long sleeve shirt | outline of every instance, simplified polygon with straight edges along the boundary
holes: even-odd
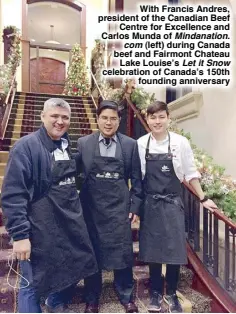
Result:
[[[194,178],[200,178],[200,174],[197,170],[195,164],[193,152],[190,145],[189,141],[184,137],[178,134],[173,132],[169,132],[170,134],[170,146],[171,152],[173,156],[173,165],[176,175],[181,183],[184,179],[188,182]],[[163,141],[157,141],[151,133],[151,137],[149,147],[149,153],[157,154],[168,153],[168,135]],[[145,156],[147,144],[150,133],[145,135],[138,139],[138,145],[139,153],[141,164],[141,168],[143,179],[146,171],[146,163]]]

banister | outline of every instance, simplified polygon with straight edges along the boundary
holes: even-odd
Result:
[[[97,83],[96,78],[95,78],[93,73],[92,72],[90,68],[89,71],[94,81],[99,93],[103,100],[104,98],[104,97]]]
[[[197,287],[198,283],[195,277],[193,284],[193,288],[198,288],[196,289],[202,293],[202,289],[204,286],[207,287],[208,295],[213,299],[214,303],[219,303],[217,304],[213,304],[214,306],[218,305],[217,307],[221,306],[220,307],[220,312],[233,313],[235,313],[236,309],[236,305],[234,301],[230,298],[223,288],[217,283],[215,279],[213,279],[211,275],[207,269],[205,268],[197,254],[195,253],[189,244],[188,242],[187,245],[187,249],[188,259],[192,269],[193,269],[196,277],[198,277],[198,281],[200,278],[201,286]],[[217,312],[213,307],[212,312]]]
[[[143,126],[147,132],[150,132],[150,130],[147,124],[143,118],[142,117],[138,110],[137,110],[135,106],[127,96],[126,99],[128,104],[132,109],[140,121],[140,122]]]
[[[221,220],[229,226],[234,230],[236,230],[236,224],[232,221],[218,209],[216,210],[214,210],[213,214],[220,220]],[[184,184],[190,191],[191,192],[199,199],[198,195],[197,194],[193,188],[188,182],[185,181],[183,182]]]
[[[7,105],[11,92],[11,90],[12,90],[16,75],[16,71],[14,75],[15,76],[13,76],[9,90],[7,96],[5,100],[5,104]]]
[[[15,86],[16,70],[13,76],[9,90],[7,96],[5,100],[5,104],[6,108],[5,110],[3,119],[1,123],[1,140],[3,140],[5,135],[6,130],[10,115],[13,102],[15,95],[16,90]],[[8,104],[11,93],[12,93],[11,101],[10,104]]]

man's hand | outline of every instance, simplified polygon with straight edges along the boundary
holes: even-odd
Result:
[[[134,223],[136,220],[138,216],[136,214],[130,213],[129,214],[129,218],[131,221],[131,223]]]
[[[14,241],[13,244],[13,253],[14,257],[15,257],[19,260],[28,260],[30,258],[31,248],[31,244],[29,240],[30,239],[22,239],[24,240]]]
[[[213,213],[217,208],[217,205],[210,199],[209,199],[202,203],[203,206],[209,210],[209,211]]]

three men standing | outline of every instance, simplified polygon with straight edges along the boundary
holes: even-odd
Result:
[[[182,310],[176,294],[180,265],[187,262],[183,205],[181,199],[181,183],[184,178],[193,186],[205,207],[212,211],[217,206],[204,195],[199,183],[192,152],[188,142],[185,138],[167,131],[169,113],[166,103],[156,102],[147,108],[147,121],[151,129],[150,133],[136,141],[117,132],[120,120],[118,105],[112,101],[102,101],[97,111],[98,132],[78,139],[76,161],[71,156],[68,138],[66,132],[69,128],[71,111],[68,103],[61,99],[49,99],[45,104],[41,117],[43,125],[39,130],[20,139],[11,150],[2,189],[2,207],[7,220],[7,229],[13,239],[13,252],[20,261],[22,279],[18,305],[19,312],[41,312],[39,299],[43,295],[49,296],[46,302],[50,309],[63,311],[66,289],[85,277],[86,314],[99,312],[99,300],[102,288],[102,270],[114,271],[114,287],[127,313],[139,312],[134,302],[133,289],[134,285],[132,268],[133,264],[133,253],[131,223],[135,221],[142,203],[142,169],[145,196],[144,205],[141,214],[140,243],[140,260],[149,263],[151,287],[151,297],[149,311],[160,311],[163,291],[161,276],[161,267],[163,263],[167,264],[167,294],[164,298],[169,307],[170,312],[181,312]],[[80,194],[83,210],[83,215],[75,183],[76,163],[83,166],[84,182]]]

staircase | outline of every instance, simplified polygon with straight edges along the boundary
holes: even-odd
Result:
[[[92,97],[74,97],[59,95],[44,94],[26,93],[28,94],[18,92],[15,96],[9,121],[4,139],[2,143],[2,151],[8,151],[19,138],[32,132],[37,130],[41,124],[40,114],[43,109],[44,102],[48,99],[53,97],[62,98],[70,104],[72,113],[71,122],[69,133],[72,141],[72,148],[75,149],[78,138],[97,130],[96,117],[96,109],[91,98]]]
[[[2,180],[10,148],[21,137],[38,129],[41,124],[40,116],[45,100],[52,97],[61,97],[70,103],[72,111],[71,125],[69,132],[72,143],[72,150],[75,151],[78,138],[97,130],[95,114],[95,108],[90,97],[64,97],[61,95],[55,95],[23,93],[17,93],[14,102],[9,122],[7,128],[5,138],[2,142],[2,150],[0,153],[0,180]],[[17,289],[14,289],[7,284],[7,274],[9,270],[8,263],[8,257],[11,252],[11,246],[10,239],[3,225],[3,216],[0,208],[0,312],[8,313],[17,311]],[[192,271],[186,267],[181,267],[181,278],[178,290],[178,295],[183,308],[184,312],[195,312],[202,313],[211,311],[210,304],[212,300],[191,289],[193,277]],[[139,224],[132,225],[133,233],[134,259],[135,261],[134,272],[136,300],[140,312],[146,313],[147,311],[149,288],[149,277],[148,268],[145,264],[138,262],[138,234]],[[112,273],[104,272],[103,277],[104,284],[100,311],[104,313],[120,313],[125,311],[120,304],[113,289],[112,283],[113,277]],[[69,306],[72,312],[83,313],[85,305],[83,301],[83,282],[80,282],[76,289],[71,303]],[[9,279],[12,286],[15,286],[18,280],[17,276],[12,272]],[[168,312],[163,302],[163,307],[162,312]],[[163,267],[163,276],[165,276],[165,267]],[[17,269],[16,261],[13,266]]]

